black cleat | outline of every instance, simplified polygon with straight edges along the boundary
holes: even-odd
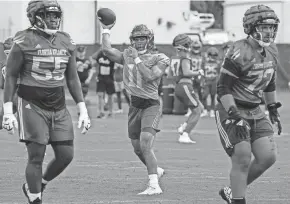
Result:
[[[45,189],[47,184],[42,183],[41,190],[41,192],[42,194]]]
[[[28,194],[29,189],[28,188],[28,187],[26,183],[25,182],[22,186],[22,190],[24,194],[28,200],[28,204],[42,204],[42,199],[41,201],[38,197],[36,200],[32,201],[30,201]]]
[[[225,187],[221,189],[220,188],[219,194],[222,198],[223,200],[227,202],[227,204],[232,204],[232,192],[230,187]]]

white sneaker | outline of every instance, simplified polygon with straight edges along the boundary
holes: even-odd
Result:
[[[215,117],[215,113],[214,110],[210,110],[210,117],[213,118]]]
[[[139,195],[155,195],[163,193],[161,188],[160,188],[159,184],[155,184],[157,185],[152,186],[154,185],[148,185],[147,189],[144,191],[138,194]]]
[[[123,109],[119,109],[115,111],[113,112],[117,114],[123,113]]]
[[[209,111],[205,110],[201,113],[201,117],[203,117],[208,116],[208,112]]]
[[[163,168],[157,167],[157,171],[158,179],[159,179],[164,175],[165,171]]]
[[[182,133],[184,134],[180,135],[179,140],[178,139],[179,143],[181,143],[194,144],[197,142],[192,140],[191,140],[187,133]]]

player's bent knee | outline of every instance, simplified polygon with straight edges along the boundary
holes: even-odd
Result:
[[[250,142],[246,141],[243,141],[235,145],[234,150],[234,151],[231,157],[233,168],[235,168],[235,167],[245,171],[247,171],[249,167],[251,160],[251,146]]]
[[[142,153],[144,153],[144,151],[150,151],[152,148],[153,143],[155,135],[154,136],[151,132],[147,132],[143,131],[145,132],[141,132],[140,139],[140,145]]]
[[[54,150],[55,154],[55,159],[59,160],[63,161],[61,162],[68,165],[73,159],[74,157],[74,149],[73,140],[68,140],[66,141],[59,141],[51,142],[51,144]]]

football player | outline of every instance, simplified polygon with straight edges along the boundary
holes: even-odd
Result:
[[[190,108],[191,112],[186,122],[185,122],[177,129],[180,135],[178,141],[181,143],[197,143],[190,139],[189,135],[196,125],[200,118],[203,108],[203,107],[196,94],[193,87],[193,83],[192,78],[198,76],[200,72],[199,69],[195,69],[197,64],[194,64],[191,58],[191,54],[190,54],[192,46],[192,41],[188,35],[184,34],[178,34],[173,40],[173,45],[177,51],[177,53],[180,58],[179,66],[177,66],[177,70],[175,70],[175,76],[177,76],[177,83],[175,87],[175,95],[185,106]]]
[[[203,103],[205,106],[205,108],[211,117],[215,117],[214,111],[216,96],[216,92],[217,78],[219,74],[220,66],[219,53],[218,49],[214,47],[210,47],[206,52],[206,59],[204,65],[204,77],[205,81],[203,89],[202,98]],[[209,95],[211,100],[211,104],[210,107],[207,103],[207,99]]]
[[[118,50],[111,47],[110,38],[110,28],[112,28],[114,24],[107,26],[102,24],[103,29],[102,36],[102,45],[103,51],[108,58],[113,61],[124,65],[123,80],[125,88],[131,96],[131,102],[128,115],[128,131],[135,153],[144,164],[146,165],[149,177],[149,183],[147,189],[138,195],[152,195],[162,193],[158,179],[163,175],[164,171],[163,169],[157,166],[157,161],[154,153],[153,146],[156,135],[160,130],[158,128],[161,113],[160,109],[158,91],[158,86],[160,82],[160,79],[164,73],[166,68],[169,64],[169,58],[161,53],[152,55],[148,49],[148,45],[152,36],[151,32],[146,25],[141,24],[134,27],[130,36],[131,46],[122,53]]]
[[[278,134],[281,134],[282,129],[278,110],[281,106],[276,97],[276,70],[279,63],[278,58],[278,51],[274,42],[278,28],[279,20],[273,9],[267,6],[260,5],[250,7],[245,13],[243,19],[244,32],[248,35],[247,38],[235,42],[228,51],[224,60],[217,86],[218,103],[215,110],[217,128],[219,132],[221,142],[226,152],[230,156],[232,166],[230,174],[230,181],[231,187],[226,187],[220,190],[220,194],[227,203],[242,204],[246,204],[246,187],[259,177],[270,167],[275,163],[277,155],[276,145],[273,137],[274,133],[272,124],[277,124]],[[259,106],[262,100],[263,95],[269,111],[269,120]]]
[[[196,73],[193,77],[193,86],[194,90],[199,98],[200,101],[202,99],[203,83],[204,78],[203,77],[204,74],[203,71],[204,58],[202,55],[202,43],[198,40],[193,40],[192,43],[190,51],[190,57],[192,61],[192,68],[195,73]],[[189,107],[187,114],[184,116],[188,116],[187,117],[191,114],[191,110]],[[201,113],[204,114],[208,114],[206,113]]]
[[[25,173],[27,183],[23,184],[22,189],[30,204],[36,204],[42,203],[42,192],[49,181],[57,177],[69,164],[72,160],[74,151],[73,145],[74,135],[72,120],[65,103],[65,93],[64,86],[66,78],[67,87],[76,103],[80,113],[78,123],[78,127],[84,126],[82,133],[86,133],[90,127],[90,121],[85,103],[82,95],[81,86],[77,73],[76,56],[76,46],[67,33],[59,31],[60,24],[62,19],[62,11],[60,6],[57,1],[43,0],[32,0],[28,3],[27,12],[27,16],[31,24],[30,28],[17,32],[13,39],[14,43],[8,56],[4,92],[4,105],[3,128],[12,132],[19,126],[19,133],[20,141],[26,144],[28,155],[28,160]],[[42,166],[47,144],[51,144],[55,154],[55,158],[49,163],[43,175],[42,170]],[[18,122],[13,113],[12,102],[16,87],[18,78],[19,78],[17,94],[18,94]]]
[[[103,113],[105,101],[104,98],[104,94],[107,94],[108,98],[108,108],[109,114],[108,112],[108,117],[112,116],[113,106],[113,101],[112,97],[115,92],[114,79],[114,72],[115,62],[111,60],[106,56],[102,50],[98,51],[92,55],[92,59],[96,61],[97,73],[97,89],[96,91],[98,96],[98,100],[99,114],[96,118],[101,118],[105,117],[105,114]]]
[[[81,83],[84,101],[89,89],[89,85],[92,78],[95,72],[95,70],[92,66],[91,61],[87,58],[86,57],[86,47],[84,46],[79,46],[77,49],[77,54],[76,58],[78,75]]]

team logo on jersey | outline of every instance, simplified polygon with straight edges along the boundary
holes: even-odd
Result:
[[[256,64],[253,65],[253,69],[260,69],[267,68],[265,69],[270,68],[274,66],[274,62],[273,61],[269,61],[269,62],[260,63]]]
[[[98,59],[99,63],[107,64],[110,64],[110,61],[108,59],[104,59],[102,56],[100,59],[99,57],[99,61]]]
[[[37,50],[37,54],[39,55],[43,55],[47,56],[52,55],[59,55],[57,56],[63,55],[67,55],[67,50],[63,49],[39,49],[41,50]]]

